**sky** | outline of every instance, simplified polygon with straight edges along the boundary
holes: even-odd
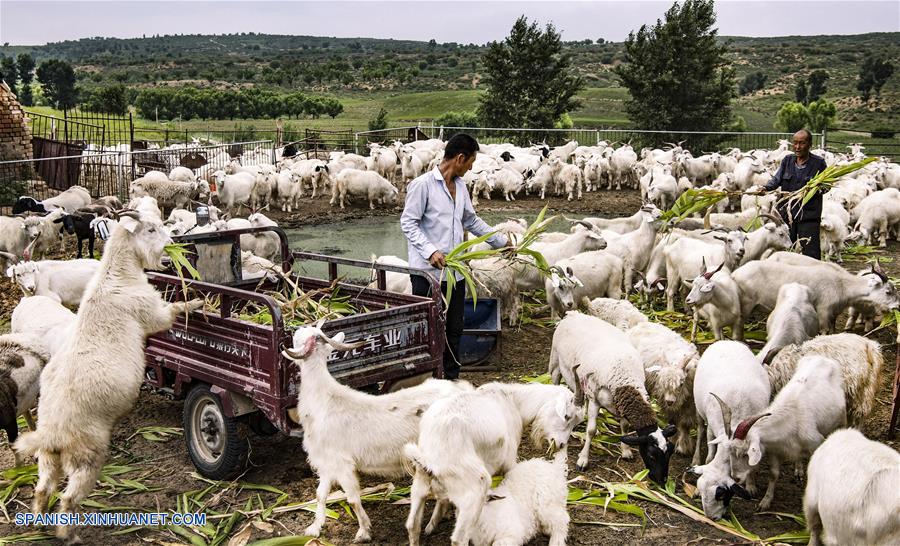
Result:
[[[504,38],[518,15],[543,24],[552,22],[565,40],[603,39],[622,42],[629,32],[663,17],[671,2],[647,1],[595,1],[488,2],[463,0],[443,1],[421,0],[397,2],[371,1],[340,2],[223,0],[197,2],[153,1],[28,1],[0,0],[0,41],[16,45],[40,45],[50,42],[96,36],[130,38],[156,34],[216,34],[246,32],[321,36],[386,38],[481,44]],[[900,0],[877,1],[859,0],[830,1],[790,0],[784,1],[721,0],[716,3],[718,34],[732,36],[769,36],[900,32]]]

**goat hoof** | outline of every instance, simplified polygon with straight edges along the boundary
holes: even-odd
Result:
[[[576,469],[578,472],[582,472],[586,471],[588,465],[586,464],[588,463],[580,464],[582,463],[577,463],[576,465]]]
[[[354,543],[367,543],[371,541],[371,537],[368,531],[363,529],[359,529],[354,538]]]
[[[304,530],[304,535],[313,537],[318,538],[320,534],[320,527],[313,525],[308,527]]]
[[[424,529],[423,534],[427,536],[429,536],[433,533],[434,529],[434,527],[430,522]]]

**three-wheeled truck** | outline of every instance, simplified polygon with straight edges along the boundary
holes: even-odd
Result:
[[[242,278],[240,238],[265,231],[276,233],[281,241],[281,268],[302,291],[320,290],[334,284],[360,312],[325,322],[320,328],[327,333],[345,332],[347,341],[364,340],[365,344],[354,351],[333,353],[328,364],[330,373],[341,383],[376,393],[384,393],[417,376],[442,376],[442,355],[445,343],[439,288],[433,281],[432,298],[385,291],[385,271],[421,275],[419,270],[289,250],[286,235],[279,227],[263,227],[175,237],[176,241],[187,244],[201,280],[183,280],[170,271],[148,274],[150,281],[170,300],[185,298],[185,285],[194,293],[188,297],[208,297],[218,300],[219,308],[215,313],[198,311],[177,320],[170,330],[150,336],[145,351],[147,368],[144,386],[170,397],[184,400],[183,418],[184,436],[191,460],[202,475],[214,479],[228,479],[241,472],[249,447],[240,422],[258,434],[284,433],[299,438],[303,433],[292,410],[296,407],[299,378],[294,363],[280,355],[285,345],[290,346],[293,331],[284,321],[278,302],[265,293],[281,289],[284,278]],[[482,361],[495,346],[499,335],[499,314],[495,304],[480,305],[475,327],[464,340],[467,362]],[[295,263],[324,262],[327,266],[327,279],[311,278],[293,272]],[[367,287],[368,282],[356,283],[338,277],[339,267],[375,276],[377,288]],[[240,317],[248,306],[267,309],[271,324],[260,324]]]

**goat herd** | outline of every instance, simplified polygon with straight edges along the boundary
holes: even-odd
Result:
[[[341,333],[330,337],[314,324],[298,329],[283,356],[299,363],[298,417],[304,430],[303,447],[319,479],[316,514],[305,534],[320,535],[332,484],[340,484],[358,520],[357,542],[371,540],[371,524],[362,505],[358,475],[413,476],[407,531],[410,544],[419,544],[425,500],[437,500],[424,533],[431,534],[452,505],[457,509],[452,544],[523,544],[541,532],[555,545],[565,544],[568,530],[566,448],[575,427],[587,419],[586,435],[575,465],[580,472],[599,464],[590,455],[600,407],[619,417],[622,458],[636,448],[653,481],[665,484],[672,453],[692,454],[703,510],[710,518],[722,518],[733,496],[748,500],[756,493],[755,473],[766,458],[770,474],[759,508],[770,507],[783,462],[793,461],[801,472],[809,456],[804,507],[812,544],[900,544],[900,454],[858,432],[875,409],[884,363],[880,344],[851,332],[835,334],[838,315],[848,310],[847,330],[867,325],[900,307],[895,287],[877,263],[854,276],[838,265],[789,252],[791,241],[769,195],[722,200],[707,231],[693,218],[664,230],[660,217],[686,188],[708,186],[737,193],[766,182],[788,147],[694,157],[678,146],[635,153],[630,146],[579,146],[573,142],[560,147],[484,145],[466,179],[475,201],[496,191],[510,201],[523,189],[544,198],[547,191],[577,199],[586,191],[625,186],[640,189],[643,205],[632,217],[573,219],[571,233],[546,233],[534,247],[554,266],[548,279],[528,263],[499,257],[470,262],[481,295],[499,298],[504,317],[514,326],[521,313],[521,293],[543,289],[555,323],[548,369],[553,385],[490,383],[475,388],[467,382],[435,380],[377,397],[337,384],[325,366],[333,348],[350,350]],[[144,372],[143,342],[147,335],[168,329],[178,316],[201,308],[203,301],[168,303],[150,285],[143,270],[161,268],[164,249],[174,235],[276,224],[257,210],[279,204],[285,212],[303,209],[300,197],[331,191],[333,206],[361,197],[371,205],[396,203],[402,185],[439,161],[443,143],[432,140],[393,146],[372,145],[369,157],[337,153],[327,161],[280,158],[276,165],[229,162],[224,170],[174,168],[170,174],[151,172],[133,182],[126,210],[114,196],[95,199],[78,185],[45,201],[21,197],[12,211],[30,216],[0,217],[0,251],[24,295],[12,314],[11,334],[0,336],[0,419],[21,465],[24,454],[37,457],[39,472],[32,509],[43,513],[62,476],[69,480],[60,498],[60,512],[73,512],[92,490],[106,458],[114,425],[135,405]],[[825,196],[822,238],[837,260],[846,239],[885,243],[900,232],[900,168],[882,159],[839,181]],[[647,317],[622,296],[633,291],[650,301],[664,293],[669,311],[686,297],[695,325],[707,321],[717,340],[701,354],[695,344]],[[277,258],[279,243],[263,233],[241,236],[243,277],[265,275]],[[64,231],[88,242],[91,259],[31,261],[56,248]],[[768,312],[766,345],[755,355],[743,341],[744,325],[757,310]],[[548,447],[553,459],[516,460],[525,429],[536,445]],[[211,222],[202,226],[187,208],[197,199],[209,203]],[[494,227],[514,236],[525,231],[526,221],[512,219]],[[388,274],[389,290],[409,291],[408,277]],[[229,218],[210,202],[214,193],[222,210],[235,215],[245,204],[253,212],[247,219]],[[819,151],[830,164],[861,156],[858,147],[848,156]],[[102,261],[92,259],[96,235],[106,240]],[[24,415],[32,431],[18,438],[17,415]],[[76,540],[73,527],[60,526],[57,537]],[[381,262],[404,263],[399,257],[383,256]],[[505,475],[499,486],[491,487],[494,474]],[[37,427],[30,415],[38,407]]]

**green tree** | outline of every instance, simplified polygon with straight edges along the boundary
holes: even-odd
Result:
[[[803,128],[809,124],[809,113],[806,107],[800,102],[785,102],[776,115],[775,127],[784,132],[793,133]]]
[[[126,114],[128,110],[128,105],[127,92],[125,86],[120,84],[116,84],[94,90],[90,92],[82,92],[81,100],[81,104],[84,109],[88,111],[110,113],[120,115]]]
[[[857,88],[860,92],[860,97],[867,102],[871,96],[872,91],[875,91],[876,96],[880,96],[880,90],[893,73],[893,64],[881,57],[870,56],[866,57],[860,69]]]
[[[14,58],[3,56],[0,60],[0,79],[6,82],[13,94],[18,95],[17,88],[17,66]]]
[[[805,106],[808,104],[808,99],[809,95],[807,86],[806,81],[802,80],[795,86],[795,98],[796,102],[801,104]]]
[[[478,118],[476,112],[467,112],[449,111],[434,119],[433,123],[435,126],[452,127],[478,127]]]
[[[77,103],[76,77],[72,66],[66,62],[56,59],[52,59],[42,63],[37,69],[36,75],[38,80],[44,88],[44,93],[47,98],[56,108],[67,109],[74,107]]]
[[[376,131],[383,130],[387,128],[387,122],[386,118],[387,114],[387,110],[382,107],[376,117],[368,122],[368,131]]]
[[[808,107],[809,129],[815,132],[822,132],[833,122],[836,115],[836,106],[832,103],[823,98],[810,103]]]
[[[333,119],[344,111],[344,107],[340,101],[334,98],[328,98],[323,100],[324,112]]]
[[[725,56],[728,47],[717,41],[713,0],[685,0],[683,6],[676,2],[665,14],[665,22],[658,21],[651,29],[643,25],[637,33],[631,32],[624,44],[626,61],[614,69],[632,96],[626,103],[626,110],[633,125],[645,129],[673,129],[689,131],[720,131],[732,121],[731,102],[736,90],[734,72]]]
[[[583,79],[574,72],[570,55],[563,52],[560,37],[551,23],[541,32],[536,22],[529,25],[524,15],[515,22],[509,35],[504,41],[491,43],[482,58],[486,73],[482,82],[486,87],[486,92],[479,97],[478,118],[489,126],[504,127],[551,128],[563,114],[576,109],[581,105],[574,95],[584,87]]]
[[[739,95],[745,95],[761,89],[763,88],[768,77],[760,71],[746,75],[739,85]]]
[[[829,74],[824,70],[815,70],[808,76],[808,100],[810,104],[818,100],[826,93],[827,89],[826,82],[829,78]]]
[[[33,96],[32,82],[34,77],[34,73],[35,63],[30,54],[22,53],[17,56],[17,69],[18,75],[22,83],[22,87],[20,95],[20,102],[26,106],[32,106],[34,101]]]

